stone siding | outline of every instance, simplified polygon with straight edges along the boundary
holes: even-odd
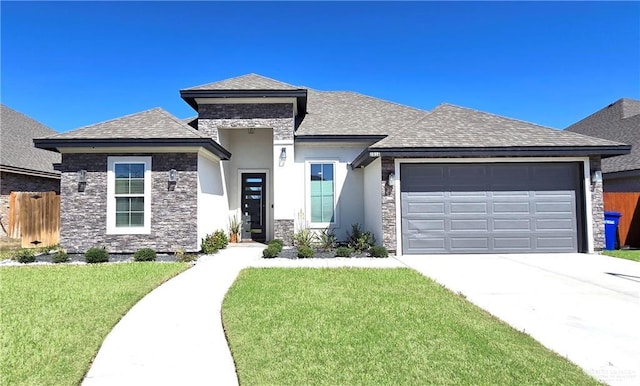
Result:
[[[60,192],[60,179],[40,177],[14,173],[4,172],[0,172],[0,221],[2,225],[0,228],[0,236],[7,236],[5,229],[8,229],[9,217],[9,200],[11,192],[47,192],[54,191],[59,194]]]
[[[156,154],[63,154],[61,189],[61,246],[72,253],[81,253],[92,247],[105,246],[111,253],[130,253],[144,247],[152,248],[159,252],[174,252],[178,249],[189,251],[197,251],[197,153],[162,153]],[[111,235],[106,233],[107,221],[107,156],[148,156],[152,155],[151,208],[151,234]],[[87,170],[87,182],[84,191],[78,191],[77,172],[80,168]],[[168,189],[168,173],[170,169],[177,169],[177,183],[173,192]]]
[[[393,158],[383,157],[381,161],[381,184],[382,206],[382,222],[383,244],[389,251],[396,252],[397,248],[396,231],[396,204],[394,187],[387,185],[387,178],[390,173],[395,173],[395,166]]]
[[[603,187],[602,182],[596,182],[592,180],[591,183],[591,194],[592,216],[592,220],[594,244],[595,251],[600,251],[604,248],[605,242],[604,219]],[[590,159],[590,169],[592,174],[596,171],[601,171],[601,162],[599,157],[594,157]]]
[[[294,117],[293,104],[289,103],[270,103],[268,104],[204,104],[199,107],[198,130],[211,136],[214,140],[219,142],[218,128],[273,128],[273,140],[293,140],[294,134]]]
[[[288,246],[293,245],[292,238],[294,231],[294,220],[288,220],[274,220],[274,238],[283,240],[284,244]]]

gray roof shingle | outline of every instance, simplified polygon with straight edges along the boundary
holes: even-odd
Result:
[[[61,162],[61,158],[60,154],[53,152],[36,148],[33,144],[33,138],[51,135],[57,132],[31,118],[8,107],[3,104],[1,105],[0,126],[0,165],[12,168],[26,169],[25,171],[45,172],[44,173],[58,176],[59,172],[53,169],[53,164]]]
[[[524,147],[530,146],[543,147],[566,146],[615,146],[623,144],[615,142],[590,137],[574,133],[565,132],[522,121],[448,104],[441,104],[421,119],[405,125],[371,147],[374,148],[443,148]]]
[[[276,80],[252,73],[215,82],[183,89],[189,91],[204,90],[296,90],[300,88]]]
[[[154,108],[152,109],[96,124],[90,125],[71,131],[47,137],[49,139],[120,139],[177,139],[200,138],[211,138],[206,135],[196,130],[183,121],[177,118],[161,108]]]
[[[602,160],[602,170],[606,173],[636,170],[640,170],[640,101],[626,98],[623,98],[615,102],[566,128],[566,131],[578,133],[628,144],[632,146],[630,154],[610,158]]]
[[[388,135],[393,128],[401,124],[419,119],[427,115],[426,111],[383,100],[353,92],[343,91],[329,92],[308,89],[307,113],[296,132],[296,136],[311,135]]]

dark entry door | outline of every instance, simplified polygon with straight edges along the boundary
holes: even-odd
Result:
[[[242,173],[242,205],[243,217],[246,222],[243,226],[245,227],[245,231],[249,232],[252,240],[263,242],[266,240],[266,173]]]

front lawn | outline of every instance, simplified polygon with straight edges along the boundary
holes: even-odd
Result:
[[[140,299],[158,285],[186,269],[189,265],[182,263],[125,263],[119,264],[0,267],[0,298],[1,302],[0,325],[0,385],[75,385],[79,384],[106,335],[127,311]]]
[[[245,269],[229,291],[223,303],[223,320],[241,385],[335,385],[368,384],[390,385],[405,384],[454,384],[521,385],[525,384],[572,385],[599,384],[578,367],[548,350],[530,337],[511,328],[465,300],[409,269]]]
[[[640,250],[604,250],[603,253],[605,255],[620,258],[636,261],[640,262]]]

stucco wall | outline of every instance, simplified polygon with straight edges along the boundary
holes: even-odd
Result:
[[[335,184],[337,225],[331,227],[340,241],[346,239],[346,232],[351,230],[351,224],[358,223],[364,226],[363,176],[364,172],[360,169],[352,170],[350,164],[365,147],[361,145],[343,145],[339,144],[327,145],[300,144],[296,146],[295,161],[290,178],[290,182],[287,186],[294,194],[289,208],[297,220],[300,210],[304,215],[304,219],[309,220],[311,215],[307,211],[308,199],[306,189],[307,181],[309,177],[307,169],[307,161],[337,161],[335,168]]]
[[[197,209],[198,215],[197,219],[198,231],[198,250],[201,246],[201,240],[208,234],[210,234],[219,229],[221,229],[228,233],[228,215],[229,209],[224,176],[221,161],[214,160],[199,153],[198,158],[198,192]]]
[[[382,220],[382,197],[379,193],[380,185],[382,179],[381,170],[381,161],[379,158],[375,160],[364,169],[363,181],[364,185],[363,199],[364,205],[364,227],[373,233],[379,243],[383,242],[383,236],[382,231],[383,227]]]
[[[0,236],[6,236],[5,228],[8,229],[9,199],[11,192],[47,192],[54,191],[60,194],[60,179],[31,176],[16,173],[0,172],[0,221],[4,227],[0,227]]]
[[[198,187],[197,174],[198,161],[196,153],[163,153],[153,154],[63,154],[61,188],[61,246],[72,253],[80,253],[91,247],[104,246],[112,253],[135,252],[138,248],[149,247],[161,252],[174,252],[179,249],[190,251],[198,251],[197,206]],[[130,156],[137,155],[152,156],[151,210],[151,234],[113,235],[106,234],[107,188],[107,156]],[[77,170],[87,169],[87,183],[84,191],[78,191]],[[170,169],[177,169],[177,183],[174,191],[168,191],[168,173]]]

